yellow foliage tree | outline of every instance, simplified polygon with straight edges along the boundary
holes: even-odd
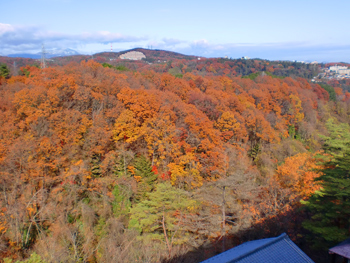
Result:
[[[204,180],[203,179],[200,174],[201,165],[196,159],[194,153],[187,153],[178,158],[178,162],[174,163],[170,163],[168,166],[171,173],[171,181],[172,185],[177,185],[184,188],[196,188],[202,186]]]
[[[299,195],[304,199],[321,187],[313,180],[320,175],[319,169],[322,167],[316,161],[315,154],[308,153],[301,153],[285,159],[285,163],[281,165],[277,168],[276,175],[278,181],[282,187],[292,189],[293,193]]]
[[[127,143],[131,143],[137,140],[140,136],[140,125],[139,121],[135,118],[135,114],[131,111],[127,109],[122,112],[118,118],[115,123],[113,133],[114,131],[114,140],[117,141],[123,140]]]

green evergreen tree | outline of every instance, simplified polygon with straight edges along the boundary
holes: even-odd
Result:
[[[93,155],[91,162],[91,174],[93,178],[97,178],[102,176],[102,170],[100,164],[101,164],[101,160],[99,155],[95,154],[96,155]]]
[[[0,64],[0,77],[9,78],[10,74],[10,71],[7,65],[5,64]]]
[[[114,68],[113,67],[111,64],[107,63],[102,63],[102,66],[106,68],[106,67],[110,68]]]
[[[333,101],[336,101],[336,94],[334,89],[335,88],[331,86],[326,84],[320,84],[321,87],[327,91],[329,95],[329,99]]]
[[[127,168],[127,164],[125,164],[124,159],[125,158],[118,158],[116,162],[114,173],[117,177],[126,177],[130,176],[130,173]]]
[[[131,175],[130,171],[129,171],[128,167],[132,161],[134,157],[134,156],[133,152],[129,151],[127,151],[123,149],[119,152],[118,153],[118,157],[116,160],[116,162],[114,172],[115,175],[120,178],[123,177],[130,177]]]
[[[350,137],[349,126],[345,124],[335,125],[332,120],[326,123],[331,135],[323,137],[325,141],[324,148],[325,152],[332,155],[330,159],[324,164],[325,169],[322,170],[322,175],[316,180],[320,182],[321,189],[313,194],[308,201],[303,202],[307,211],[311,214],[311,218],[303,222],[303,226],[312,233],[311,239],[315,248],[328,248],[333,245],[346,239],[350,234],[350,151],[348,148],[350,144]]]
[[[131,207],[131,200],[132,194],[133,194],[131,189],[125,185],[116,185],[113,190],[112,193],[114,197],[114,201],[112,202],[112,206],[114,215],[119,216],[128,214]]]
[[[145,156],[141,155],[142,156],[137,157],[134,162],[135,174],[137,176],[139,176],[143,178],[147,184],[152,185],[155,181],[157,178],[157,177],[152,170],[152,166],[151,163]]]
[[[326,153],[330,154],[335,157],[342,157],[343,155],[347,150],[350,144],[350,127],[347,123],[343,123],[337,124],[334,119],[329,119],[326,123],[327,130],[329,131],[329,135],[327,136],[320,136],[321,138],[324,142],[323,148]]]
[[[147,194],[153,191],[155,187],[155,183],[157,179],[157,175],[152,171],[151,161],[147,160],[145,156],[141,155],[135,159],[133,165],[135,169],[135,176],[141,177],[138,187],[136,195],[136,200],[139,201],[143,200],[146,198]]]
[[[183,190],[172,187],[170,183],[159,183],[155,191],[149,194],[148,195],[147,199],[139,203],[130,210],[130,215],[129,228],[138,230],[142,236],[141,238],[146,240],[150,239],[153,240],[165,241],[170,254],[171,250],[172,244],[181,244],[187,241],[187,237],[181,230],[180,222],[185,214],[196,207],[196,202],[188,197],[188,193]]]

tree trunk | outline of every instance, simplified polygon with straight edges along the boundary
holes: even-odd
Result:
[[[222,235],[221,233],[222,237],[222,252],[226,251],[225,250],[225,223],[226,219],[225,206],[225,188],[227,187],[223,186],[223,195],[222,212]]]
[[[165,215],[163,211],[162,225],[163,227],[164,235],[166,242],[168,250],[169,256],[170,258],[171,254],[171,245],[170,245],[166,231],[165,222]]]

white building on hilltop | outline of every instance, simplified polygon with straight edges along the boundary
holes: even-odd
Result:
[[[125,53],[119,56],[120,59],[138,60],[142,60],[143,58],[147,58],[146,57],[142,52],[136,51],[131,51],[126,53]]]

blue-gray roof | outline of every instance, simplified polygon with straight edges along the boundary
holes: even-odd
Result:
[[[342,242],[334,247],[328,250],[332,253],[334,253],[344,257],[348,259],[350,259],[350,238]]]
[[[287,234],[283,233],[283,234],[277,237],[258,240],[247,242],[240,245],[218,255],[208,259],[201,263],[232,263],[236,262],[243,263],[263,262],[270,263],[281,263],[279,262],[288,263],[313,263],[313,261],[290,240]]]

